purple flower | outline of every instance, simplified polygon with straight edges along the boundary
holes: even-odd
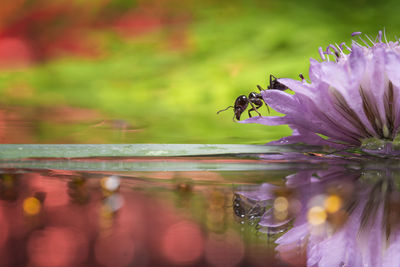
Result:
[[[304,80],[300,81],[284,78],[277,80],[282,84],[286,86],[296,94],[292,94],[276,89],[270,89],[261,91],[264,102],[277,111],[284,114],[284,117],[272,116],[253,117],[246,119],[243,123],[258,123],[268,125],[275,125],[288,124],[293,130],[292,136],[285,137],[272,143],[279,144],[303,143],[314,145],[327,145],[337,148],[363,147],[367,150],[384,150],[384,153],[391,153],[396,148],[400,124],[400,47],[399,42],[389,42],[382,39],[382,32],[380,31],[375,41],[366,36],[368,42],[361,38],[359,42],[353,41],[351,48],[343,43],[339,45],[329,45],[324,52],[320,47],[321,62],[311,59],[309,74],[310,82]],[[355,32],[352,36],[359,36],[360,32]]]

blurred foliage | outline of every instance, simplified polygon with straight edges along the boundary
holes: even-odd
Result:
[[[30,64],[22,68],[3,69],[0,73],[0,105],[18,106],[40,108],[39,117],[56,105],[97,110],[100,114],[96,121],[124,122],[130,130],[122,137],[117,134],[101,134],[85,124],[69,125],[63,122],[48,122],[38,119],[35,126],[36,142],[67,142],[76,143],[99,142],[151,143],[235,143],[262,144],[290,134],[288,126],[271,127],[236,123],[232,122],[233,111],[229,110],[216,115],[216,111],[232,105],[237,96],[256,90],[257,83],[266,88],[269,74],[297,79],[300,72],[307,77],[309,58],[318,58],[318,46],[326,47],[330,43],[350,42],[350,34],[356,30],[374,36],[386,26],[388,38],[394,40],[394,34],[399,32],[400,22],[397,18],[400,4],[393,0],[382,3],[368,0],[340,1],[252,1],[187,1],[183,3],[171,0],[138,2],[123,0],[102,1],[95,14],[91,13],[87,27],[79,26],[84,35],[75,35],[75,41],[83,39],[88,46],[83,50],[97,53],[64,53],[54,54],[54,43],[49,41],[40,47],[51,47],[53,52],[44,54],[38,64]],[[78,131],[87,131],[85,137],[73,134]],[[267,116],[267,111],[264,106],[260,111]]]

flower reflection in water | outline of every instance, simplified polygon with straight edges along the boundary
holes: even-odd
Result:
[[[286,177],[286,184],[284,188],[268,184],[264,184],[252,190],[246,189],[237,192],[237,197],[248,199],[255,206],[265,206],[265,212],[261,215],[258,224],[259,230],[272,233],[276,244],[276,250],[281,260],[296,266],[400,266],[400,256],[398,252],[400,248],[400,192],[396,181],[400,176],[398,171],[389,170],[367,171],[346,171],[339,168],[333,168],[328,171],[311,172],[305,171]]]

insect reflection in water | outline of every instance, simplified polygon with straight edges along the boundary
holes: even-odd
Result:
[[[260,218],[265,211],[266,207],[261,204],[254,201],[250,199],[244,197],[239,194],[235,193],[233,197],[233,210],[235,215],[239,218],[248,220],[252,220]]]

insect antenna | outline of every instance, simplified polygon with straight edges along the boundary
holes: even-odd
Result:
[[[230,108],[235,108],[232,106],[228,106],[227,108],[220,110],[215,114],[218,114],[223,111],[225,111]]]

